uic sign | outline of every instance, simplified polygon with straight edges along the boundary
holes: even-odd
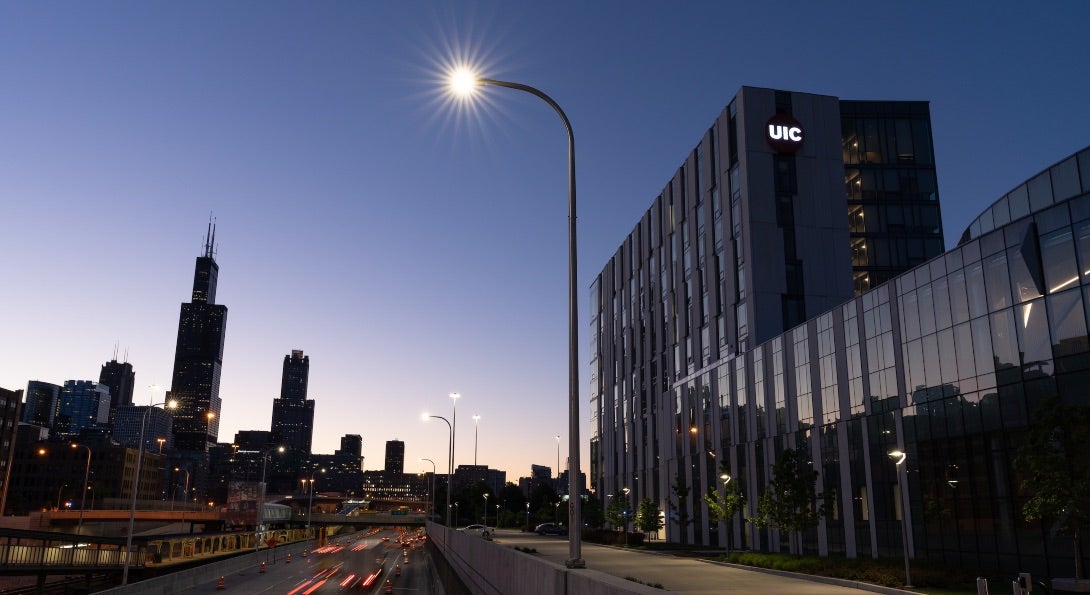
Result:
[[[780,153],[794,153],[802,146],[804,138],[804,131],[800,123],[789,115],[785,114],[777,114],[768,120],[766,140],[771,147]]]

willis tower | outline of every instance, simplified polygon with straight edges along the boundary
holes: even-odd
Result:
[[[218,270],[218,266],[214,259],[215,237],[214,223],[210,221],[203,254],[196,261],[191,303],[183,303],[181,307],[171,389],[166,396],[166,401],[177,400],[179,406],[173,412],[173,432],[176,450],[194,453],[207,453],[210,446],[217,442],[220,408],[219,387],[225,336],[227,306],[215,304]]]

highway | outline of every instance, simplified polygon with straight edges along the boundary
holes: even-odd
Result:
[[[390,593],[443,593],[430,557],[423,545],[422,528],[403,528],[390,527],[331,538],[325,547],[309,552],[307,556],[292,556],[290,562],[280,555],[273,564],[271,554],[264,573],[255,571],[224,576],[222,590],[215,580],[186,591],[191,593],[216,592],[251,594],[309,595],[339,593],[386,593],[386,582],[390,581]]]

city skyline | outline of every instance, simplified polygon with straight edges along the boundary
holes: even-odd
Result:
[[[982,15],[971,7],[868,7],[867,15],[804,5],[777,12],[707,3],[567,3],[509,8],[496,3],[296,6],[290,4],[157,6],[128,11],[64,2],[52,5],[9,4],[0,8],[0,76],[9,92],[0,98],[0,194],[8,225],[0,243],[11,262],[0,349],[0,388],[25,391],[30,380],[94,379],[119,345],[136,375],[133,403],[161,402],[170,383],[179,302],[189,301],[190,274],[211,211],[218,223],[219,302],[232,308],[223,358],[219,442],[229,442],[238,430],[266,429],[279,388],[283,355],[299,348],[313,357],[309,389],[315,400],[313,451],[332,454],[345,434],[361,434],[368,468],[380,468],[386,440],[405,440],[406,472],[423,471],[420,456],[443,462],[447,437],[443,422],[422,423],[420,413],[451,416],[450,392],[461,392],[455,466],[473,461],[472,416],[479,415],[479,462],[520,477],[535,463],[554,464],[557,433],[566,438],[565,184],[563,130],[545,106],[494,88],[469,112],[445,102],[443,67],[463,59],[485,66],[484,74],[537,86],[561,103],[574,125],[579,193],[580,376],[583,473],[589,436],[587,303],[590,283],[689,153],[709,123],[742,85],[789,89],[860,99],[930,101],[946,247],[953,246],[971,220],[1003,193],[1089,141],[1090,122],[1079,116],[1090,86],[1066,67],[1088,62],[1080,31],[1090,7],[1064,1],[1048,12],[1010,2]]]

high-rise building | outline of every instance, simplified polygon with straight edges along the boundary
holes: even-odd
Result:
[[[403,441],[397,440],[390,440],[386,442],[384,472],[400,474],[404,472],[404,459],[405,445]]]
[[[274,443],[292,451],[311,454],[314,411],[315,401],[307,398],[307,390],[309,371],[309,356],[305,356],[302,350],[292,350],[291,354],[285,356],[283,364],[282,381],[280,398],[274,400],[271,429]]]
[[[942,254],[930,134],[923,105],[913,102],[841,102],[833,98],[746,88],[738,95],[591,286],[591,483],[599,495],[629,488],[631,502],[649,498],[670,512],[665,529],[669,541],[826,556],[905,556],[984,568],[1015,566],[1036,573],[1073,564],[1072,548],[1049,537],[1049,522],[1026,522],[1021,514],[1026,474],[1015,462],[1037,426],[1034,416],[1053,400],[1086,407],[1085,381],[1090,375],[1090,275],[1090,148],[1064,159],[999,198],[970,225],[956,247]],[[701,496],[722,490],[724,473],[750,503],[758,502],[769,487],[772,467],[787,450],[797,450],[817,475],[815,490],[829,499],[822,522],[795,540],[744,521],[754,510],[715,525]]]
[[[236,433],[233,444],[237,446],[239,450],[248,451],[258,451],[263,452],[267,450],[270,446],[274,445],[271,432],[266,430],[241,430]]]
[[[353,434],[347,434],[340,439],[340,448],[335,453],[337,456],[358,458],[362,456],[362,436]]]
[[[110,393],[106,386],[90,380],[67,380],[61,388],[57,413],[54,423],[54,434],[67,439],[76,439],[83,429],[107,425],[109,417]]]
[[[23,390],[9,390],[0,388],[0,514],[5,514],[12,462],[14,455],[18,423],[20,419]]]
[[[179,406],[172,412],[174,419],[173,428],[176,448],[181,451],[206,453],[209,447],[217,442],[221,401],[219,395],[220,375],[224,345],[227,307],[215,303],[219,267],[214,258],[215,228],[210,222],[203,253],[196,261],[191,302],[182,304],[181,308],[171,389],[166,396],[167,400],[176,400]]]
[[[139,441],[141,424],[144,423],[144,450],[158,453],[164,450],[168,451],[174,447],[173,418],[169,409],[157,407],[135,405],[129,405],[118,410],[115,417],[114,429],[112,435],[113,440],[123,446],[135,448]]]
[[[26,390],[25,405],[23,409],[22,422],[52,429],[58,406],[61,387],[55,384],[35,380],[29,382]]]
[[[110,391],[111,398],[108,422],[111,426],[114,424],[116,413],[119,408],[128,406],[133,404],[133,399],[135,376],[132,365],[127,362],[118,362],[116,358],[104,364],[101,369],[99,383],[106,386]]]

